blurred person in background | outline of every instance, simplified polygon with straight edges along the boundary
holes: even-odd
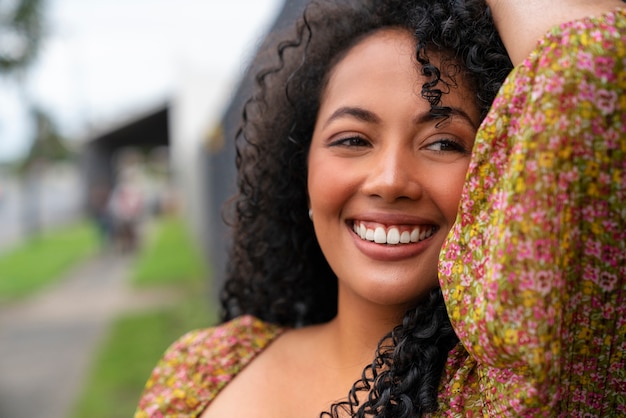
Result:
[[[132,150],[124,150],[118,157],[118,172],[116,182],[110,194],[107,206],[107,211],[110,216],[112,225],[113,241],[119,251],[125,253],[135,251],[139,244],[141,222],[145,213],[144,192],[144,183],[139,162],[139,154]]]
[[[107,249],[111,244],[113,237],[113,222],[109,203],[110,199],[111,189],[104,181],[95,182],[95,184],[89,189],[89,195],[88,208],[89,214],[97,229],[102,249]]]

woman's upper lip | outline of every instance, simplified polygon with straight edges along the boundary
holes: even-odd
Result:
[[[363,213],[353,216],[347,218],[348,222],[352,222],[356,221],[363,222],[369,222],[381,224],[389,226],[396,225],[433,225],[437,227],[438,223],[428,218],[409,214],[389,213],[376,212],[376,213],[371,212],[369,213]]]

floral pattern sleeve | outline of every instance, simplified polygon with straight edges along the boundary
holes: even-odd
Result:
[[[587,417],[626,416],[626,11],[617,11],[564,24],[547,34],[531,55],[510,74],[484,123],[479,130],[457,220],[440,256],[440,278],[451,320],[469,356],[453,372],[449,370],[442,398],[444,413],[453,416],[472,416],[471,409],[487,416],[583,416]]]
[[[134,418],[198,417],[223,388],[271,342],[281,334],[284,329],[261,321],[251,316],[243,316],[217,327],[189,332],[174,343],[166,352],[153,371],[146,385]]]

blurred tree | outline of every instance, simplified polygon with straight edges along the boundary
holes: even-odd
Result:
[[[21,94],[22,105],[26,108],[33,108],[32,101],[28,96],[26,86],[27,69],[33,64],[37,54],[39,52],[44,30],[44,12],[45,0],[0,0],[0,77],[13,77],[18,86],[18,90]],[[16,168],[22,174],[24,163],[18,163]],[[39,124],[35,117],[30,123]],[[39,131],[39,127],[35,125],[35,130]]]
[[[41,181],[46,172],[46,168],[52,163],[63,161],[70,161],[75,155],[65,144],[63,138],[59,133],[50,117],[41,109],[34,107],[31,111],[35,127],[35,134],[28,154],[22,161],[19,167],[19,171],[23,193],[22,221],[25,235],[31,237],[37,235],[41,229]]]
[[[38,235],[41,230],[42,203],[41,198],[41,185],[42,177],[46,175],[46,170],[51,163],[71,160],[74,155],[72,151],[68,149],[50,117],[42,110],[35,107],[31,112],[35,127],[35,133],[29,153],[22,161],[18,169],[22,190],[22,227],[25,236],[30,237]]]
[[[39,108],[33,108],[31,112],[35,125],[35,136],[31,147],[28,154],[21,164],[22,170],[27,170],[35,164],[41,161],[48,162],[68,160],[73,157],[73,153],[68,148],[65,144],[54,123],[48,114]]]
[[[39,49],[43,33],[43,14],[44,0],[0,0],[0,74],[8,74],[27,68],[33,61]]]
[[[22,95],[23,104],[30,108],[34,108],[28,96],[25,85],[27,70],[33,63],[40,49],[40,45],[44,34],[44,12],[45,0],[0,0],[0,76],[15,77]],[[39,188],[41,171],[45,161],[49,158],[55,159],[65,153],[62,144],[48,116],[38,110],[33,110],[33,119],[35,133],[29,154],[17,167],[22,187],[22,193],[23,208],[22,212],[24,233],[28,236],[37,234],[40,228],[39,221]]]

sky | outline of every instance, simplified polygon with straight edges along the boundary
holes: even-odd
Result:
[[[36,64],[28,70],[22,83],[13,78],[0,78],[0,162],[13,160],[24,155],[32,141],[33,133],[28,121],[25,98],[34,103],[50,114],[63,135],[76,139],[87,136],[95,130],[101,130],[158,108],[173,94],[185,73],[206,72],[207,76],[223,78],[225,83],[233,83],[239,78],[263,34],[278,13],[283,0],[46,0],[46,34]]]

